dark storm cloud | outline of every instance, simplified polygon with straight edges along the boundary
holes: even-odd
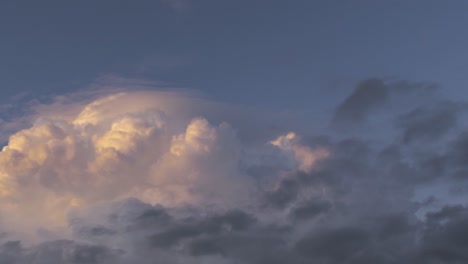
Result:
[[[447,134],[451,130],[455,129],[458,123],[458,119],[461,110],[461,106],[452,102],[446,102],[430,107],[419,107],[409,112],[398,117],[398,125],[403,131],[403,143],[411,143],[415,141],[426,142],[430,140],[436,140]]]
[[[17,263],[22,256],[22,249],[20,241],[8,241],[0,246],[0,263],[5,264],[12,264]]]
[[[326,201],[317,201],[313,200],[301,204],[296,207],[291,213],[292,217],[297,220],[305,220],[316,217],[323,213],[324,213],[330,209],[332,205],[330,202]]]
[[[280,180],[276,188],[272,190],[267,191],[264,196],[264,201],[267,206],[278,210],[291,209],[291,218],[297,220],[306,220],[330,210],[332,206],[329,200],[341,199],[351,191],[355,182],[364,181],[369,178],[376,169],[372,167],[368,157],[372,152],[368,145],[364,142],[356,139],[346,139],[333,143],[327,142],[328,149],[334,154],[331,157],[317,163],[311,172],[298,171],[292,172],[286,177]],[[303,200],[304,195],[310,194],[310,188],[317,190],[326,190],[327,195],[333,195],[327,198],[322,191],[314,194],[308,200]]]
[[[445,156],[442,157],[445,158],[446,164],[450,165],[451,171],[458,175],[463,177],[467,177],[468,161],[468,130],[459,134],[456,139],[452,141]]]
[[[220,235],[194,239],[189,245],[189,254],[193,256],[220,256],[226,259],[238,260],[242,263],[280,263],[288,260],[292,261],[294,257],[289,250],[285,241],[281,234],[271,230],[266,230],[258,229],[253,232],[237,233],[237,232]]]
[[[457,206],[447,206],[436,212],[431,212],[426,215],[427,218],[430,223],[435,223],[439,224],[444,221],[456,218],[459,218],[464,215],[467,216],[468,210],[464,207],[460,205],[455,205]]]
[[[407,233],[411,233],[414,228],[413,224],[411,222],[411,217],[403,213],[395,213],[393,214],[385,215],[377,218],[376,220],[379,222],[379,226],[376,230],[376,234],[379,239],[385,240],[389,239],[394,238]]]
[[[144,211],[133,220],[131,225],[127,228],[130,230],[134,229],[149,228],[156,226],[166,226],[170,224],[173,219],[165,209],[163,208],[157,207],[159,208],[152,208]]]
[[[274,226],[254,219],[253,215],[240,211],[233,211],[220,214],[178,219],[167,225],[156,221],[149,227],[146,223],[140,228],[146,232],[141,234],[138,229],[128,230],[119,230],[118,238],[133,242],[117,248],[112,248],[93,242],[78,242],[67,240],[47,242],[31,247],[25,247],[18,241],[9,241],[0,245],[0,264],[29,263],[40,264],[53,263],[74,264],[149,263],[164,256],[165,263],[180,263],[175,259],[185,256],[190,263],[203,263],[214,256],[221,263],[245,263],[249,264],[272,263],[288,263],[297,264],[314,262],[327,264],[350,263],[388,264],[393,263],[444,263],[455,264],[467,262],[468,258],[466,253],[468,229],[468,209],[460,206],[442,208],[440,211],[429,213],[426,222],[416,219],[410,212],[390,214],[382,210],[371,217],[365,216],[359,221],[353,221],[346,213],[340,216],[348,219],[346,225],[335,225],[332,220],[320,223],[311,231],[301,235],[295,243],[291,238],[294,228],[290,226]],[[146,236],[147,230],[159,230],[157,234],[165,234],[157,239],[162,243],[154,243],[155,236]],[[129,254],[130,250],[137,250],[139,254]],[[131,248],[139,244],[137,249]],[[140,213],[134,217],[139,218]]]
[[[468,172],[468,150],[467,152],[468,144],[468,134],[465,130],[461,132],[457,131],[454,137],[449,138],[440,148],[435,151],[431,151],[427,150],[422,152],[420,151],[414,158],[422,172],[418,175],[421,180],[426,180],[445,178],[445,180],[450,181],[455,179],[460,180],[466,179]],[[424,143],[430,146],[437,143],[436,139],[434,141]]]
[[[152,246],[166,248],[174,246],[186,239],[195,238],[204,235],[214,235],[222,233],[227,230],[232,231],[244,231],[255,223],[256,219],[252,216],[242,211],[235,210],[237,211],[231,211],[224,214],[211,216],[205,219],[188,219],[179,223],[174,223],[174,225],[167,230],[153,235],[149,237],[149,241]]]
[[[385,103],[389,99],[388,88],[384,81],[379,79],[369,79],[360,82],[349,96],[339,105],[334,114],[332,124],[337,126],[344,125],[358,125],[365,121],[370,112]]]
[[[468,242],[466,238],[468,235],[468,208],[460,206],[456,206],[454,207],[444,207],[441,211],[434,213],[428,215],[429,224],[432,224],[424,233],[422,246],[418,257],[426,263],[465,263],[468,259]]]
[[[266,193],[266,200],[267,204],[279,208],[283,208],[295,200],[298,194],[300,187],[301,183],[299,179],[295,177],[291,177],[281,181],[278,188],[273,191]]]
[[[308,188],[312,187],[316,189],[324,188],[331,192],[333,195],[340,196],[350,191],[352,187],[350,184],[362,180],[364,181],[370,177],[375,170],[370,162],[369,158],[373,153],[368,144],[363,141],[358,139],[350,138],[333,143],[326,141],[320,145],[325,145],[325,142],[332,155],[328,158],[317,163],[311,172],[297,171],[291,173],[280,181],[275,189],[266,192],[265,199],[267,205],[279,209],[283,209],[291,205],[295,205],[293,216],[298,218],[305,217],[310,213],[311,214],[316,210],[320,211],[328,209],[324,197],[316,196],[313,199],[318,199],[317,204],[309,204],[303,201],[299,204],[296,204],[304,192],[309,192]]]
[[[370,117],[382,112],[382,107],[389,107],[394,104],[399,108],[413,108],[423,102],[430,101],[439,89],[436,85],[428,83],[416,83],[405,81],[388,81],[383,79],[374,78],[361,81],[357,84],[352,93],[343,100],[337,107],[332,118],[331,123],[332,127],[344,131],[350,128],[357,128],[368,122]]]
[[[0,263],[5,264],[18,264],[16,263],[27,264],[31,263],[38,264],[62,263],[71,264],[100,264],[115,263],[116,260],[120,252],[111,250],[103,246],[83,244],[80,244],[73,241],[63,240],[57,240],[59,241],[46,242],[32,248],[24,248],[19,241],[9,241],[0,246]]]
[[[123,215],[127,215],[127,208],[120,207],[119,211],[111,213],[113,220],[107,222],[107,226],[98,229],[115,230],[115,235],[112,239],[122,239],[126,241],[133,241],[132,244],[120,249],[122,256],[132,247],[137,245],[138,256],[132,258],[139,263],[156,258],[162,254],[170,255],[168,263],[175,263],[175,259],[179,256],[185,256],[191,258],[197,263],[203,263],[203,257],[220,257],[228,261],[241,261],[241,263],[281,263],[296,258],[288,248],[286,240],[292,229],[288,226],[279,226],[272,224],[267,224],[258,220],[253,214],[240,210],[231,210],[223,212],[204,213],[195,208],[189,208],[180,215],[180,209],[173,211],[159,206],[153,207],[141,204],[139,210],[131,210],[134,217],[122,218]],[[81,239],[85,239],[91,244],[99,242],[101,238],[89,233],[80,233]],[[76,229],[81,230],[82,221],[75,221]],[[136,200],[131,203],[126,202],[122,203],[135,205]]]
[[[340,263],[351,260],[353,256],[357,255],[370,245],[369,236],[366,231],[358,228],[345,227],[331,230],[326,230],[318,232],[305,237],[296,244],[296,250],[301,254],[319,261],[324,261],[327,263]]]
[[[96,226],[94,227],[84,227],[79,230],[80,233],[82,233],[82,235],[86,237],[91,236],[97,236],[95,237],[102,236],[110,236],[116,233],[112,230],[102,226]]]
[[[402,214],[376,218],[375,222],[370,225],[351,226],[332,229],[324,229],[308,235],[299,241],[295,246],[296,251],[311,260],[329,264],[340,263],[373,263],[377,264],[392,263],[464,263],[468,258],[466,251],[467,243],[465,239],[468,231],[466,208],[445,208],[440,211],[428,216],[430,220],[426,223],[420,222],[411,223],[407,215]],[[462,211],[457,213],[453,211]]]

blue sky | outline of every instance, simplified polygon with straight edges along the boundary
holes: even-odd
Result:
[[[468,22],[466,14],[468,2],[459,0],[449,1],[420,0],[406,1],[399,0],[309,1],[247,0],[233,1],[206,0],[192,1],[188,0],[172,1],[141,0],[135,1],[118,0],[82,1],[69,2],[48,0],[40,1],[6,0],[0,4],[0,88],[4,98],[26,91],[36,94],[67,92],[85,87],[100,76],[110,74],[131,78],[156,80],[166,82],[178,87],[198,90],[215,99],[250,105],[260,105],[277,108],[291,108],[308,109],[311,104],[318,104],[348,94],[357,81],[372,77],[434,82],[442,86],[447,93],[466,97],[465,87],[468,83],[465,73],[468,68],[468,36],[463,32]]]

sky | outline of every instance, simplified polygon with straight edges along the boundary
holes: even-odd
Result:
[[[257,264],[268,263],[367,264],[459,264],[468,262],[468,150],[468,89],[468,68],[467,1],[399,0],[302,1],[256,0],[101,0],[61,1],[2,0],[0,6],[0,264],[160,264]]]

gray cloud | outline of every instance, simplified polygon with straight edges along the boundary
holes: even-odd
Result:
[[[452,102],[444,102],[430,108],[424,107],[419,107],[405,114],[401,115],[398,119],[398,125],[403,131],[403,143],[410,143],[414,141],[421,141],[426,142],[430,140],[436,140],[447,134],[451,130],[455,129],[458,123],[458,119],[462,109],[460,105]]]
[[[296,249],[300,254],[317,261],[321,261],[327,263],[340,263],[348,261],[352,261],[352,258],[360,253],[369,246],[369,236],[365,230],[357,228],[344,227],[330,230],[326,230],[315,233],[305,237],[296,244]]]
[[[43,264],[52,263],[83,264],[94,264],[115,263],[116,259],[118,258],[119,252],[110,250],[103,246],[83,244],[80,244],[73,241],[59,240],[58,241],[46,242],[32,248],[24,248],[19,241],[10,241],[1,245],[0,254],[0,260],[2,264],[31,263]]]
[[[175,217],[172,222],[156,221],[151,224],[139,222],[142,215],[148,216],[157,215],[150,206],[146,206],[119,228],[116,222],[109,221],[106,230],[112,228],[117,230],[112,240],[124,242],[104,245],[95,235],[88,232],[85,236],[87,241],[79,242],[68,240],[45,242],[32,247],[25,247],[18,241],[7,241],[0,246],[0,263],[80,263],[84,264],[111,263],[152,263],[151,260],[161,257],[168,263],[178,263],[183,259],[184,263],[204,263],[211,261],[221,263],[285,263],[302,263],[315,262],[331,264],[340,263],[422,263],[461,263],[467,260],[465,239],[467,230],[467,208],[460,206],[443,208],[439,211],[428,214],[428,220],[424,222],[416,219],[409,213],[390,214],[382,212],[360,221],[348,221],[343,225],[331,222],[317,223],[317,226],[294,242],[293,235],[295,229],[291,226],[276,226],[255,219],[253,215],[242,211],[233,211],[196,217],[193,210],[190,217],[170,216]],[[169,214],[171,210],[158,208]],[[125,229],[131,225],[133,229]],[[126,212],[112,212],[117,214]]]
[[[370,79],[359,82],[353,92],[336,108],[332,122],[333,126],[355,126],[359,125],[366,120],[371,111],[385,103],[389,100],[388,88],[384,81],[379,79]]]
[[[373,124],[374,119],[367,119],[375,109],[389,107],[389,136],[380,141],[373,140],[371,131],[354,134],[342,133],[338,136],[307,134],[301,139],[297,134],[267,131],[270,122],[241,122],[248,116],[242,111],[228,119],[234,124],[221,123],[221,106],[201,101],[177,100],[170,96],[158,101],[158,110],[147,111],[144,104],[152,107],[159,94],[120,95],[86,104],[60,122],[54,119],[52,110],[36,125],[13,136],[8,148],[1,152],[0,201],[8,213],[0,212],[0,264],[77,263],[83,264],[178,263],[254,264],[269,263],[373,264],[414,263],[442,263],[455,264],[468,262],[466,241],[468,221],[468,205],[452,197],[467,195],[466,185],[468,135],[464,128],[461,104],[431,97],[432,107],[422,97],[427,86],[404,83],[391,84],[375,79],[362,82],[337,110],[334,121],[341,123],[352,122]],[[390,109],[399,99],[408,101],[402,109]],[[120,113],[122,106],[131,113]],[[49,107],[63,109],[66,104]],[[58,219],[55,227],[49,219]],[[209,120],[198,116],[210,116]]]
[[[332,205],[330,202],[324,201],[318,201],[312,200],[299,205],[295,208],[294,209],[291,214],[294,219],[301,220],[305,220],[316,217],[323,213],[325,213],[329,210],[331,209]]]
[[[376,78],[362,80],[357,84],[352,93],[345,98],[337,107],[334,112],[331,122],[332,127],[341,131],[345,131],[350,129],[359,128],[368,122],[369,118],[377,116],[385,118],[388,118],[388,114],[396,114],[403,109],[411,109],[423,103],[438,101],[434,96],[439,89],[436,85],[428,83],[420,83],[404,81],[393,81]],[[384,108],[387,112],[382,112]]]

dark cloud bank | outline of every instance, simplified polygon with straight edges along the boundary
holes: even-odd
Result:
[[[333,155],[318,162],[310,172],[293,171],[281,180],[274,189],[264,189],[260,195],[259,208],[210,209],[187,205],[181,208],[169,208],[149,205],[133,198],[110,204],[111,209],[104,212],[92,207],[84,216],[70,216],[69,223],[74,240],[55,240],[32,245],[16,240],[7,233],[0,236],[0,264],[27,264],[74,263],[78,264],[131,263],[237,263],[268,264],[281,263],[300,264],[304,263],[331,264],[346,263],[367,264],[433,264],[444,263],[457,264],[468,263],[468,206],[447,201],[437,183],[444,182],[454,196],[461,197],[468,192],[468,133],[464,129],[465,103],[438,98],[436,87],[430,85],[372,79],[360,82],[354,90],[337,108],[330,125],[336,136],[308,135],[302,139],[302,143],[311,147],[326,147]],[[392,127],[384,143],[372,141],[372,116],[380,116]],[[346,132],[348,128],[360,132],[349,137]],[[414,197],[418,191],[425,195]],[[424,191],[428,185],[430,191]]]

